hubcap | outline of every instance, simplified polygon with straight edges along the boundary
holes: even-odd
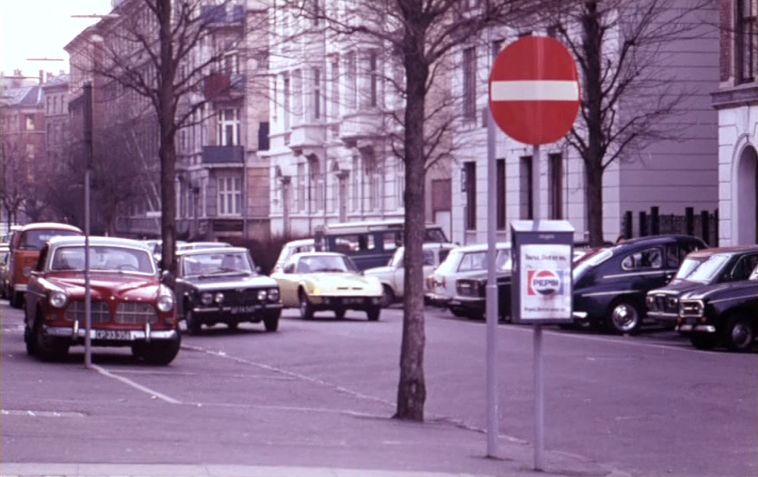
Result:
[[[751,331],[748,325],[743,322],[737,322],[732,329],[731,335],[732,341],[737,347],[743,348],[748,345],[749,345],[751,340],[752,340]]]
[[[612,321],[617,329],[623,332],[627,332],[634,329],[638,321],[638,317],[636,309],[628,304],[624,303],[615,307],[612,313]]]

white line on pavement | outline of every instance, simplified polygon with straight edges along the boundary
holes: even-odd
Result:
[[[100,374],[119,381],[154,397],[172,404],[182,404],[182,402],[171,397],[151,389],[122,376],[119,376],[110,372],[101,366],[92,364],[92,367]]]

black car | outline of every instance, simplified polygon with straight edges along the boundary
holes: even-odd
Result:
[[[698,238],[684,235],[663,235],[631,239],[613,247],[598,250],[583,259],[573,270],[573,300],[574,318],[581,323],[588,323],[595,327],[605,326],[609,330],[616,333],[635,333],[640,327],[645,317],[645,296],[648,291],[664,286],[673,278],[680,264],[689,253],[706,247],[705,243]]]
[[[200,332],[202,325],[226,324],[229,328],[236,328],[240,322],[263,322],[266,330],[272,332],[277,330],[282,307],[278,285],[275,280],[258,274],[247,249],[239,247],[224,247],[220,248],[189,250],[177,254],[178,266],[178,276],[175,282],[175,292],[179,316],[184,316],[189,334],[196,334]]]
[[[758,328],[758,266],[752,273],[748,280],[710,285],[698,289],[682,296],[679,317],[677,321],[677,330],[682,334],[687,335],[694,346],[700,349],[711,349],[721,345],[733,351],[747,351],[752,348]]]
[[[744,280],[748,279],[752,271],[758,264],[758,245],[723,248],[712,248],[696,251],[688,255],[682,263],[676,275],[668,285],[648,292],[646,300],[648,316],[665,325],[675,326],[679,313],[679,299],[681,295],[707,285]]]
[[[485,318],[486,310],[486,294],[487,274],[481,276],[469,277],[456,280],[456,295],[448,302],[448,308],[457,316],[480,320]],[[511,272],[497,274],[497,279],[499,319],[506,320],[510,317],[511,287]]]

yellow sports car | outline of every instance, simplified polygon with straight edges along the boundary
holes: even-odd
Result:
[[[343,254],[322,252],[296,253],[288,259],[281,272],[274,273],[272,277],[278,282],[283,307],[298,307],[302,318],[306,320],[312,319],[315,311],[332,310],[338,319],[343,318],[347,309],[366,311],[369,321],[378,321],[381,312],[382,286],[378,278],[362,276],[351,260]]]

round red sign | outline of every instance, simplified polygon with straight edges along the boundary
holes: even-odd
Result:
[[[576,65],[572,56],[565,46],[554,38],[547,37],[527,36],[511,44],[499,53],[492,68],[489,81],[489,104],[492,115],[497,125],[510,137],[525,144],[538,145],[555,142],[565,136],[571,129],[578,113],[580,102]]]

